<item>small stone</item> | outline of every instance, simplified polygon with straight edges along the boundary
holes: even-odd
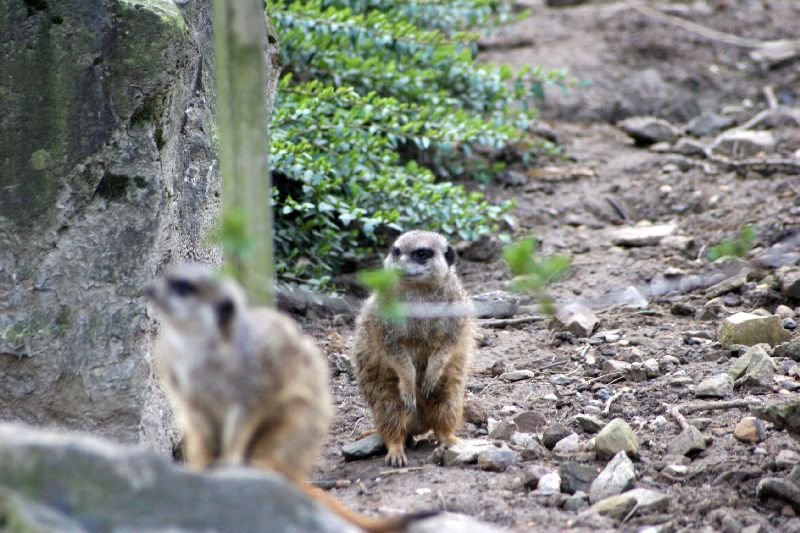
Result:
[[[492,442],[482,439],[463,439],[457,444],[450,447],[445,451],[441,462],[445,466],[455,466],[469,464],[476,464],[479,454],[484,450],[495,447]]]
[[[575,377],[570,377],[563,374],[556,374],[551,376],[549,380],[550,383],[557,386],[565,386],[576,382],[580,379]]]
[[[553,448],[554,454],[561,457],[567,457],[574,454],[580,450],[580,441],[579,436],[575,433],[571,433],[571,434],[558,441]]]
[[[672,234],[676,230],[676,226],[671,224],[666,224],[662,225],[640,226],[622,228],[613,232],[611,238],[611,242],[617,246],[630,247],[639,247],[652,246],[657,244],[664,238]]]
[[[591,485],[598,475],[600,470],[596,467],[588,464],[584,464],[573,461],[564,461],[559,466],[558,472],[561,478],[561,491],[568,494],[573,494],[577,492],[589,492]]]
[[[590,501],[594,503],[611,496],[619,494],[633,487],[635,480],[635,468],[632,462],[624,451],[620,451],[606,466],[592,483],[589,493]]]
[[[794,361],[800,361],[800,339],[778,345],[773,352],[775,357],[783,357],[788,358]]]
[[[751,313],[740,312],[725,319],[720,327],[718,338],[723,347],[727,347],[736,344],[751,346],[761,343],[767,343],[773,347],[789,340],[792,336],[780,325],[780,318],[774,315],[764,317]]]
[[[684,465],[670,464],[665,467],[662,471],[664,473],[676,477],[681,477],[685,476],[688,472],[688,466]]]
[[[542,396],[541,399],[547,401],[556,402],[558,401],[558,397],[553,393],[549,393]]]
[[[673,250],[684,251],[691,250],[695,244],[694,238],[680,235],[669,235],[662,238],[659,244],[661,247]]]
[[[334,352],[329,357],[329,366],[331,370],[332,376],[336,377],[343,373],[348,375],[351,381],[355,381],[355,370],[350,357],[342,353]]]
[[[684,387],[693,383],[693,379],[688,376],[677,376],[669,379],[669,386],[679,388]]]
[[[494,377],[498,377],[505,373],[514,371],[513,366],[506,362],[502,360],[496,360],[486,371],[490,376]]]
[[[539,433],[546,424],[546,417],[541,412],[535,411],[528,411],[517,414],[513,419],[522,433]]]
[[[517,370],[503,373],[499,377],[500,380],[508,382],[514,382],[532,378],[535,377],[535,373],[527,368],[522,370]]]
[[[585,492],[581,491],[577,491],[564,502],[563,510],[567,511],[576,512],[581,510],[589,506],[589,497]]]
[[[655,430],[660,429],[667,425],[668,421],[663,415],[659,415],[648,424],[650,428]]]
[[[579,338],[586,338],[590,336],[599,323],[597,317],[589,308],[582,304],[578,303],[571,303],[558,309],[556,316],[556,322],[565,330]]]
[[[344,458],[348,461],[364,459],[386,453],[386,449],[384,441],[381,435],[377,432],[354,442],[343,445],[341,449]]]
[[[676,302],[671,305],[670,310],[670,314],[677,316],[695,316],[696,310],[693,306],[683,302]]]
[[[800,300],[800,267],[791,266],[789,267],[780,267],[775,273],[778,280],[781,292],[785,297],[796,300]],[[783,318],[790,318],[794,316],[794,312],[790,315],[781,317]]]
[[[538,493],[547,496],[555,494],[560,492],[561,480],[558,473],[553,472],[543,476],[539,481],[536,489]]]
[[[800,487],[787,479],[771,478],[764,478],[757,484],[756,494],[759,499],[777,499],[790,503],[795,510],[800,510]]]
[[[494,447],[485,449],[478,454],[477,461],[479,468],[486,471],[497,472],[504,472],[509,466],[518,462],[519,458],[517,453],[503,445],[502,447]]]
[[[594,512],[602,516],[608,516],[620,520],[631,513],[637,505],[637,500],[632,494],[623,493],[600,501],[592,505],[589,510]]]
[[[680,365],[680,361],[677,357],[670,355],[664,355],[658,360],[659,366],[668,369]]]
[[[634,458],[638,453],[639,449],[639,442],[629,425],[622,418],[615,418],[602,429],[597,436],[595,442],[595,450],[599,459],[604,459],[612,457],[621,451],[624,451]]]
[[[790,401],[785,403],[776,405],[754,406],[750,409],[751,414],[763,420],[773,423],[777,429],[785,429],[790,432],[800,436],[800,401]]]
[[[741,273],[725,279],[707,288],[704,292],[708,297],[713,298],[721,297],[727,294],[741,290],[747,281],[747,271]]]
[[[800,463],[800,454],[792,450],[784,449],[779,452],[776,458],[776,466],[781,469],[788,469],[792,468]]]
[[[487,412],[482,402],[474,399],[470,399],[465,402],[463,413],[463,416],[465,421],[479,427],[485,427],[488,420]]]
[[[595,395],[598,399],[599,400],[604,402],[608,400],[611,396],[612,394],[610,390],[606,387],[601,387],[596,390],[595,391]]]
[[[604,516],[610,516],[617,519],[621,519],[628,515],[635,506],[638,512],[645,514],[663,511],[669,506],[669,497],[657,491],[644,488],[637,488],[609,498],[600,501],[594,504],[590,509]]]
[[[695,396],[699,398],[726,398],[733,395],[733,389],[734,381],[732,377],[727,374],[717,374],[702,381],[697,387],[695,391]]]
[[[607,374],[616,373],[622,373],[626,374],[631,371],[632,365],[628,362],[611,359],[607,359],[603,366],[603,372]]]
[[[547,449],[552,450],[559,441],[573,433],[571,429],[559,424],[553,424],[545,429],[542,436],[542,443]]]
[[[532,438],[526,441],[524,448],[521,452],[523,461],[539,460],[550,456],[550,451],[546,448],[535,438]],[[519,433],[516,435],[528,435]]]
[[[531,488],[536,488],[541,478],[546,475],[555,473],[553,470],[542,465],[535,464],[525,466],[522,472],[522,479],[524,486]]]
[[[757,418],[753,417],[745,417],[737,423],[734,432],[734,437],[741,442],[752,443],[761,442],[766,438],[765,427],[763,422]]]
[[[513,445],[519,447],[525,448],[532,442],[530,441],[535,441],[535,436],[529,433],[515,432],[511,437],[509,442]]]
[[[779,305],[775,310],[774,314],[782,319],[793,318],[795,313],[793,309],[785,305]]]
[[[598,416],[602,414],[602,410],[599,406],[591,405],[587,405],[583,407],[584,414],[591,416]]]
[[[705,436],[694,426],[690,425],[685,429],[675,438],[671,441],[667,448],[668,453],[676,455],[683,455],[689,457],[693,456],[707,448],[707,442]]]
[[[761,346],[757,346],[750,347],[745,354],[735,361],[733,366],[729,373],[735,380],[735,387],[742,387],[757,391],[766,391],[771,390],[774,373],[774,369],[772,360]],[[741,372],[742,366],[746,368],[742,376]]]
[[[510,420],[505,420],[500,422],[493,428],[489,430],[489,437],[493,439],[508,441],[511,439],[512,435],[518,431],[518,427],[514,421]]]
[[[472,297],[473,304],[476,314],[479,318],[507,318],[515,316],[519,309],[520,298],[505,291],[498,290],[477,295]]]
[[[654,379],[660,376],[660,368],[659,364],[657,360],[653,358],[650,358],[643,361],[642,366],[644,370],[645,374],[648,379]]]
[[[701,417],[695,417],[691,418],[686,418],[688,423],[702,432],[710,426],[713,421],[713,418]]]
[[[587,433],[593,434],[598,432],[604,427],[605,423],[601,420],[596,417],[589,415],[583,414],[579,414],[575,416],[575,420],[580,427]]]
[[[725,156],[744,159],[754,157],[762,153],[769,154],[773,153],[775,149],[775,139],[772,133],[766,130],[755,131],[751,130],[738,130],[734,129],[724,132],[715,139],[710,146],[710,150]]]
[[[725,306],[724,299],[720,297],[716,297],[705,303],[702,309],[698,310],[694,318],[699,321],[708,321],[715,320],[726,314],[728,311]]]
[[[682,138],[677,140],[672,148],[673,152],[683,155],[690,156],[700,155],[704,153],[705,146],[704,144],[693,139],[686,138]]]
[[[781,320],[781,326],[785,329],[790,331],[794,331],[797,327],[797,323],[794,319],[790,318],[785,318]]]
[[[666,142],[670,143],[674,141],[678,138],[679,132],[677,128],[665,120],[647,116],[642,117],[631,117],[621,121],[616,125],[633,139],[638,146],[648,146],[655,143],[662,142]]]
[[[691,119],[686,126],[686,131],[690,134],[696,137],[703,137],[715,134],[720,131],[726,130],[735,124],[731,118],[711,112],[705,112]]]

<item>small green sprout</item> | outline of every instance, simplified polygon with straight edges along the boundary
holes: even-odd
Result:
[[[571,260],[568,256],[558,255],[538,259],[534,256],[539,243],[534,239],[530,238],[505,248],[502,256],[509,266],[514,277],[510,285],[511,291],[530,294],[537,296],[542,312],[552,316],[555,312],[554,302],[545,290],[548,285],[560,279],[570,266]]]
[[[376,294],[380,314],[385,320],[395,322],[401,322],[405,320],[407,316],[407,311],[405,305],[401,302],[397,300],[395,290],[401,279],[401,274],[397,269],[389,268],[380,269],[358,272],[357,277],[358,281],[365,287]]]
[[[748,252],[752,249],[756,234],[756,230],[753,224],[746,224],[741,227],[737,238],[732,240],[723,241],[716,245],[710,247],[706,255],[712,261],[727,256],[740,258],[746,256]]]

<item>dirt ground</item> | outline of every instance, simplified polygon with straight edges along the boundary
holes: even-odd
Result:
[[[714,443],[684,465],[689,469],[682,477],[663,472],[667,447],[681,430],[666,407],[693,402],[695,388],[705,377],[727,371],[733,356],[714,340],[722,317],[703,321],[694,316],[713,297],[701,288],[660,294],[656,280],[714,275],[720,269],[703,256],[707,247],[735,235],[743,223],[755,223],[759,233],[752,256],[800,229],[800,175],[735,172],[699,156],[686,156],[637,146],[613,123],[631,115],[655,115],[681,126],[702,112],[727,113],[740,124],[768,106],[770,93],[780,106],[800,107],[800,60],[797,56],[772,64],[752,58],[748,48],[713,40],[638,12],[624,2],[594,2],[554,9],[532,1],[533,14],[505,38],[532,41],[521,47],[488,50],[486,60],[569,68],[577,79],[592,82],[565,95],[555,94],[541,110],[565,151],[568,159],[547,163],[558,171],[517,169],[528,177],[522,185],[489,184],[485,192],[494,199],[516,199],[514,235],[537,235],[545,253],[566,253],[574,259],[570,274],[552,288],[557,302],[590,302],[601,322],[593,340],[569,337],[540,320],[502,328],[479,327],[479,345],[468,382],[468,405],[484,409],[490,419],[505,420],[523,411],[538,411],[548,424],[561,423],[576,431],[584,447],[594,435],[583,432],[572,419],[590,406],[605,408],[607,398],[619,393],[602,419],[623,418],[633,428],[641,444],[634,486],[654,489],[670,497],[667,511],[634,514],[625,522],[593,518],[562,508],[567,495],[542,496],[522,484],[524,468],[536,464],[557,469],[566,459],[546,450],[534,458],[524,457],[501,473],[481,470],[477,465],[445,467],[429,462],[436,443],[425,440],[409,451],[410,468],[397,470],[383,465],[383,456],[345,463],[340,448],[373,425],[369,411],[346,372],[331,378],[338,415],[315,472],[315,479],[340,481],[332,492],[354,509],[370,514],[443,508],[514,530],[538,531],[615,529],[629,531],[657,525],[652,531],[743,531],[799,531],[800,521],[791,507],[756,498],[756,487],[762,476],[781,475],[775,458],[782,449],[800,451],[799,440],[767,423],[765,440],[749,445],[733,438],[734,426],[748,411],[737,408],[694,413]],[[649,5],[659,11],[719,31],[755,40],[798,38],[800,3],[776,0],[699,0]],[[688,237],[677,249],[662,245],[627,248],[612,245],[609,234],[623,226],[643,222],[676,224],[676,235]],[[348,353],[353,317],[308,314],[303,321],[331,359]],[[458,270],[472,295],[507,288],[509,274],[502,260],[472,262],[461,259]],[[787,304],[799,313],[798,302],[788,302],[761,287],[758,276],[723,298],[729,313]],[[605,360],[642,361],[651,357],[661,363],[658,377],[641,381],[618,380],[604,385],[591,379],[602,375]],[[770,128],[777,140],[774,157],[800,158],[800,126],[781,122]],[[534,370],[534,378],[512,383],[500,382],[489,370],[494,366]],[[612,305],[616,296],[632,285],[648,300],[646,308]],[[776,382],[772,391],[755,397],[766,403],[797,395],[794,385]],[[458,435],[463,438],[486,438],[486,423],[467,423]],[[579,455],[578,461],[601,468],[606,462]],[[736,390],[731,400],[750,397],[746,391]]]

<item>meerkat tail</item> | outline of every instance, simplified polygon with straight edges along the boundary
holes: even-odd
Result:
[[[350,509],[343,503],[326,491],[302,481],[303,482],[295,482],[295,486],[307,496],[324,505],[343,519],[370,533],[387,533],[403,531],[411,522],[437,515],[441,512],[437,510],[422,511],[393,517],[374,518],[362,515]]]

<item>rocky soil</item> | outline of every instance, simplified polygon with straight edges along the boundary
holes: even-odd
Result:
[[[800,120],[798,44],[783,45],[783,58],[765,57],[763,42],[797,38],[798,4],[778,1],[700,1],[651,4],[644,13],[623,1],[556,7],[531,2],[533,17],[492,41],[485,59],[572,69],[575,79],[593,82],[546,102],[539,130],[549,130],[565,149],[566,158],[527,168],[517,166],[485,190],[494,199],[516,199],[514,236],[536,235],[544,252],[571,255],[571,272],[551,289],[558,303],[581,315],[576,322],[541,320],[523,300],[514,320],[482,319],[468,390],[464,446],[439,454],[432,439],[421,438],[409,452],[409,468],[386,468],[381,455],[348,462],[341,452],[372,426],[371,416],[347,368],[353,316],[307,313],[303,325],[318,339],[332,363],[332,380],[338,414],[314,478],[355,509],[370,514],[437,508],[462,513],[511,530],[782,531],[800,531],[800,447],[796,412],[782,405],[800,400],[800,330],[795,328],[800,317]],[[489,245],[488,260],[476,261],[476,250],[462,250],[459,269],[472,295],[506,289],[511,274]],[[753,224],[757,235],[743,260],[709,260],[707,250],[721,241],[735,240],[744,224]]]

